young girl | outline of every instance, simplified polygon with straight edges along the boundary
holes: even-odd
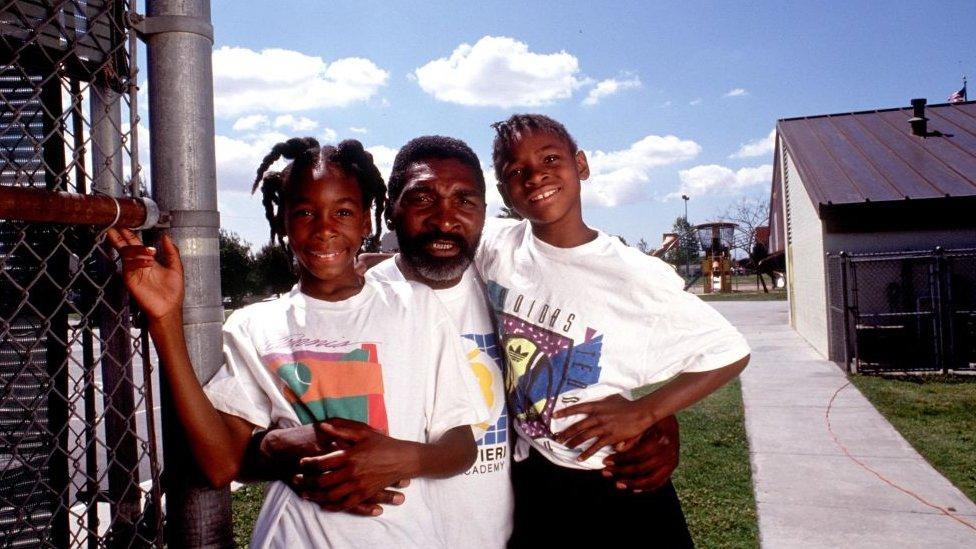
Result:
[[[320,148],[315,140],[307,137],[277,144],[257,172],[259,184],[266,169],[281,156],[293,161],[279,177],[265,181],[264,202],[273,236],[284,237],[299,266],[300,282],[286,297],[245,307],[229,316],[223,331],[225,365],[203,389],[197,381],[188,356],[182,329],[183,276],[178,250],[166,235],[158,251],[145,247],[132,231],[110,231],[109,239],[122,255],[124,280],[149,320],[149,327],[174,398],[174,406],[198,464],[212,485],[223,486],[239,475],[244,451],[255,429],[295,426],[325,420],[320,427],[336,440],[340,449],[318,460],[317,468],[329,468],[319,486],[337,503],[330,510],[349,510],[403,478],[448,476],[467,469],[476,455],[470,426],[488,418],[482,399],[464,377],[467,362],[451,324],[431,291],[418,285],[366,283],[354,270],[354,258],[371,230],[369,214],[371,203],[382,213],[385,187],[371,157],[356,140]],[[348,546],[441,547],[423,478],[404,489],[405,501],[375,518],[325,512],[278,481],[270,485],[254,530],[253,547]]]

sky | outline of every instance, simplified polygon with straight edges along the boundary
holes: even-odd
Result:
[[[855,2],[500,2],[294,1],[212,0],[218,198],[223,227],[240,235],[256,249],[269,240],[259,197],[248,194],[257,166],[274,143],[296,135],[316,136],[322,143],[354,138],[364,142],[386,177],[397,149],[416,135],[441,134],[464,139],[478,154],[489,182],[489,215],[495,214],[502,201],[493,187],[490,124],[517,112],[539,112],[563,122],[589,157],[592,175],[582,188],[586,223],[634,243],[643,238],[654,247],[685,209],[681,194],[689,195],[688,216],[692,224],[715,220],[734,201],[767,199],[771,181],[775,122],[782,118],[905,106],[916,96],[939,104],[962,85],[962,75],[976,76],[976,2],[931,2]]]

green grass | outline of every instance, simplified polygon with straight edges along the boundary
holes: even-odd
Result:
[[[976,376],[940,376],[880,377],[855,375],[850,378],[854,384],[922,456],[972,500],[976,502]]]
[[[737,378],[704,400],[678,415],[681,431],[681,463],[675,472],[673,481],[680,498],[693,539],[698,547],[722,547],[751,548],[759,546],[756,508],[745,428],[740,384]]]
[[[233,529],[235,542],[238,547],[248,547],[254,523],[259,513],[264,497],[265,483],[259,483],[244,486],[232,494],[232,505]]]
[[[679,414],[681,429],[681,462],[673,477],[694,541],[698,547],[758,548],[758,528],[739,380],[735,380],[693,407]],[[246,546],[263,498],[263,485],[252,485],[241,489],[233,494],[234,538],[240,546]]]
[[[700,294],[699,297],[705,301],[766,301],[787,300],[786,290],[780,289],[778,290],[772,290],[768,293],[751,291],[745,292],[722,293]]]

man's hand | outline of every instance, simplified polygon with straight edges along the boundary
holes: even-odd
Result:
[[[553,418],[562,418],[578,414],[587,416],[555,435],[555,439],[569,448],[574,448],[587,440],[596,439],[577,459],[582,462],[605,446],[613,446],[618,451],[623,451],[632,447],[643,433],[654,421],[640,401],[631,401],[619,395],[612,395],[599,400],[572,405],[557,411],[553,414]]]
[[[604,477],[613,477],[618,488],[632,490],[636,492],[656,490],[666,483],[679,463],[680,444],[679,427],[676,417],[671,415],[658,422],[642,434],[634,446],[628,450],[612,454],[603,460],[606,467],[603,471]]]
[[[320,503],[323,508],[330,511],[368,510],[372,516],[382,511],[374,502],[393,504],[402,503],[404,495],[387,489],[402,479],[410,477],[410,467],[413,445],[387,436],[362,423],[336,418],[315,424],[317,429],[336,439],[339,449],[323,456],[307,457],[300,460],[301,472],[292,479],[292,485],[302,487],[297,490],[303,498]]]
[[[249,465],[248,476],[252,478],[272,478],[282,480],[296,492],[308,494],[310,500],[321,505],[336,503],[323,497],[323,493],[317,490],[319,476],[326,473],[309,473],[299,474],[299,463],[302,458],[324,455],[348,446],[345,441],[335,439],[332,435],[313,424],[309,424],[296,427],[275,429],[259,435],[254,454],[249,453],[245,463]],[[374,497],[368,498],[358,505],[347,509],[349,513],[367,516],[376,516],[382,513],[381,505],[401,505],[405,499],[404,494],[390,489],[384,489]],[[394,484],[391,488],[402,488],[410,484],[408,480]]]

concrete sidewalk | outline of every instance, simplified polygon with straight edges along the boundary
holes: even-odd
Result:
[[[888,484],[844,453],[842,445],[859,461],[893,483],[946,510],[976,526],[976,505],[926,462],[851,384],[838,393],[830,412],[830,422],[836,441],[828,428],[826,414],[829,400],[848,380],[838,367],[822,358],[788,324],[788,304],[781,302],[717,302],[711,303],[746,335],[753,349],[751,364],[741,376],[762,546],[768,548],[827,547],[976,547],[976,531]]]

